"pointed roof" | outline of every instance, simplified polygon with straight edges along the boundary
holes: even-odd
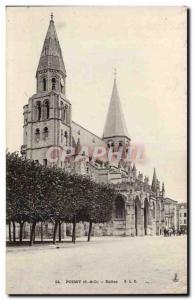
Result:
[[[154,167],[153,177],[152,182],[152,190],[155,191],[156,191],[157,185],[157,180],[156,171]]]
[[[75,148],[75,155],[78,155],[81,150],[80,138],[79,137]]]
[[[157,189],[161,190],[160,189],[160,182],[157,178]]]
[[[53,14],[51,14],[51,17],[47,33],[44,42],[39,62],[37,70],[37,72],[46,69],[52,69],[60,71],[61,71],[65,76],[66,72],[63,60],[62,53],[58,38],[55,27],[53,18]]]
[[[105,125],[103,134],[103,138],[106,138],[118,136],[125,136],[128,138],[129,138],[123,113],[119,96],[117,88],[116,78],[114,78],[114,82],[112,94],[108,111]]]

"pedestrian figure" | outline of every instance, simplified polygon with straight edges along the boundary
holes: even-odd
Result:
[[[179,281],[178,276],[177,272],[176,274],[175,272],[173,280],[174,282],[178,282]]]

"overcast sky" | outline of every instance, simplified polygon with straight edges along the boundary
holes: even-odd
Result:
[[[144,144],[147,160],[136,167],[152,179],[153,170],[155,166],[159,180],[164,181],[167,196],[181,202],[186,201],[186,79],[186,8],[167,8],[95,7],[39,7],[27,8],[7,8],[7,146],[10,151],[19,150],[23,140],[23,106],[36,90],[36,84],[35,75],[44,40],[49,23],[51,11],[53,12],[55,24],[60,43],[67,72],[67,96],[72,104],[72,116],[73,120],[98,135],[102,136],[105,121],[113,85],[113,69],[117,67],[117,84],[129,134],[133,142]]]

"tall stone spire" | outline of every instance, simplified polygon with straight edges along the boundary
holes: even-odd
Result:
[[[58,38],[55,27],[53,18],[53,14],[51,14],[51,17],[47,33],[44,42],[39,62],[36,75],[37,77],[38,72],[45,71],[45,69],[51,69],[56,70],[62,72],[64,76],[66,76],[66,72],[62,55],[62,53]]]
[[[156,171],[154,167],[153,177],[152,182],[152,191],[156,192],[157,186],[157,180]]]
[[[50,147],[57,147],[72,146],[72,137],[71,130],[72,132],[71,115],[71,103],[66,97],[66,73],[61,50],[54,23],[53,14],[51,16],[46,36],[44,42],[36,74],[36,92],[29,98],[27,106],[24,106],[24,143],[26,150],[26,157],[35,160],[39,161],[40,164],[51,167],[52,163],[47,157],[47,152]],[[59,168],[64,166],[62,159],[58,157],[56,164]]]
[[[165,190],[164,181],[162,184],[162,196],[165,197]]]
[[[103,138],[105,139],[113,137],[125,137],[129,139],[129,138],[124,117],[118,92],[117,87],[116,72],[114,75],[114,81],[112,94],[108,111],[105,125],[103,134]]]

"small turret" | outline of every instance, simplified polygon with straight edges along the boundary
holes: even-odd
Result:
[[[148,184],[149,182],[149,177],[147,176],[145,176],[144,181],[145,184]]]
[[[136,178],[137,176],[137,170],[135,164],[133,164],[132,173],[133,173],[133,177]]]
[[[152,182],[152,186],[150,187],[152,187],[152,191],[155,192],[156,192],[157,188],[157,180],[156,171],[154,167],[154,170]]]
[[[127,172],[128,170],[128,177],[131,178],[132,176],[132,171],[131,162],[128,162],[128,166],[127,164],[128,168]]]
[[[80,139],[78,137],[77,143],[75,147],[75,155],[78,155],[80,153],[81,149]]]
[[[165,197],[165,190],[164,181],[162,184],[162,197]]]
[[[138,179],[138,180],[143,181],[143,175],[139,170]]]

